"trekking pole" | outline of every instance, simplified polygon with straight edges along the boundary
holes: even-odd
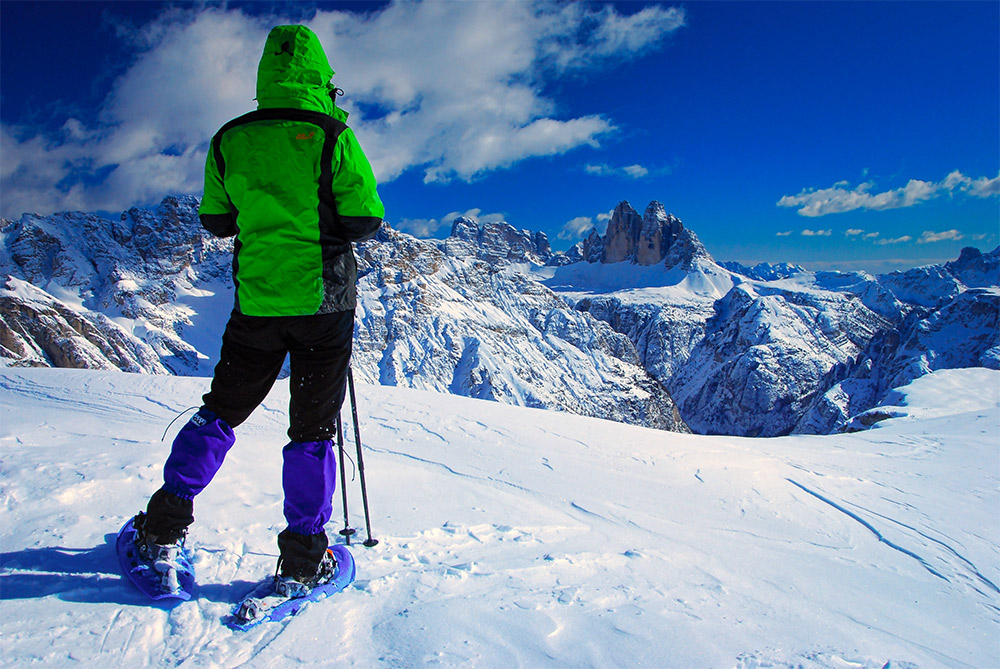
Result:
[[[339,455],[340,473],[344,518],[344,528],[338,533],[345,537],[346,546],[351,544],[351,536],[355,533],[354,529],[350,527],[348,512],[348,501],[346,485],[345,460],[344,441],[343,428],[341,416],[338,413],[336,425]]]
[[[361,440],[354,382],[352,369],[349,365],[348,370],[348,384],[351,403],[353,421],[358,462],[358,468],[362,493],[363,504],[367,535],[367,540],[363,542],[363,545],[370,548],[378,544],[378,540],[372,538],[371,524],[368,504],[366,483]]]

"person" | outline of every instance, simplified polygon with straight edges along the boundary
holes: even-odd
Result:
[[[230,121],[212,138],[206,162],[204,194],[199,210],[201,224],[218,237],[235,236],[233,266],[235,305],[223,334],[220,357],[202,407],[176,435],[164,466],[163,483],[133,521],[139,552],[165,573],[175,564],[193,518],[193,500],[212,480],[235,441],[234,429],[244,422],[270,391],[288,354],[290,364],[289,441],[282,450],[285,529],[278,534],[279,577],[313,585],[330,567],[324,526],[331,516],[336,467],[332,443],[344,395],[353,337],[357,270],[351,242],[366,240],[379,230],[385,212],[371,167],[335,98],[340,92],[331,82],[333,72],[318,37],[304,25],[275,26],[267,37],[257,74],[257,110]]]

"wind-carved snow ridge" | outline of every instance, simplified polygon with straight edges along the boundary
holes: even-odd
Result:
[[[805,492],[813,496],[856,521],[867,529],[881,542],[893,549],[916,560],[928,571],[937,577],[950,582],[948,578],[933,568],[923,557],[888,540],[875,527],[855,513],[815,491],[803,485],[792,479],[785,479]],[[995,586],[987,581],[995,591]]]
[[[982,604],[992,611],[1000,613],[1000,588],[982,573],[974,563],[960,553],[951,545],[939,539],[932,537],[912,526],[887,516],[856,505],[859,510],[888,521],[913,533],[939,547],[958,560],[957,564],[946,558],[940,558],[941,566],[935,567],[931,561],[935,558],[928,558],[890,540],[870,522],[841,504],[789,477],[788,482],[859,523],[880,541],[892,549],[915,560],[931,574],[949,583],[960,581],[967,583],[985,600]],[[951,577],[944,574],[945,569],[953,572]]]

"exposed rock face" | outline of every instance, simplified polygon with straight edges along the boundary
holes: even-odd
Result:
[[[666,257],[676,239],[683,228],[681,221],[677,218],[666,213],[661,203],[653,201],[648,206],[643,216],[642,225],[636,245],[635,259],[637,264],[646,266],[658,264]]]
[[[599,234],[595,227],[590,233],[586,239],[579,245],[581,259],[589,263],[596,263],[601,262],[605,255],[604,237]]]
[[[642,227],[643,220],[636,211],[628,203],[623,201],[614,210],[603,240],[603,250],[602,262],[613,263],[635,260],[639,237]]]
[[[487,222],[481,224],[471,218],[459,217],[454,221],[451,233],[448,239],[444,240],[444,245],[451,250],[451,254],[474,257],[490,262],[501,260],[516,262],[529,262],[539,265],[545,265],[553,255],[547,236],[543,233],[516,229],[506,222]]]
[[[663,261],[675,240],[683,229],[680,219],[666,213],[662,204],[656,201],[651,202],[642,217],[627,201],[622,201],[614,210],[605,235],[601,237],[595,231],[583,242],[582,255],[589,262],[615,263],[627,261],[646,266],[654,265]]]
[[[123,371],[162,374],[170,373],[152,347],[132,336],[103,314],[86,311],[78,313],[29,283],[8,276],[5,287],[0,288],[0,357],[9,359],[14,366],[53,367],[84,369],[118,369]]]

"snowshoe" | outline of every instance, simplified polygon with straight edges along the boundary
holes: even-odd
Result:
[[[164,543],[157,543],[159,538],[148,536],[144,530],[145,513],[141,512],[126,523],[119,532],[116,541],[116,548],[121,568],[126,577],[142,592],[152,599],[157,600],[173,598],[183,600],[190,599],[194,583],[194,571],[184,545],[184,535]]]
[[[304,579],[290,575],[274,575],[260,584],[233,608],[230,620],[226,622],[231,628],[243,631],[267,621],[277,621],[295,614],[308,603],[322,599],[346,588],[355,579],[355,563],[350,553],[345,546],[337,545],[328,549],[315,575]]]

